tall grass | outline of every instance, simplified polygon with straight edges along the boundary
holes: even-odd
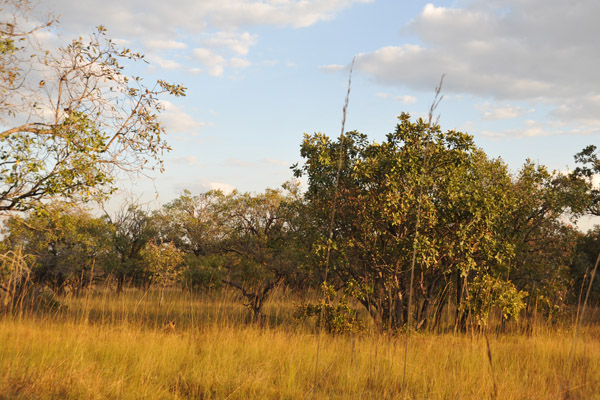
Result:
[[[141,399],[301,399],[308,396],[320,399],[400,399],[405,351],[404,336],[368,332],[355,337],[319,335],[313,327],[293,320],[293,296],[281,291],[265,306],[266,320],[261,326],[250,322],[249,313],[226,293],[200,296],[176,290],[169,291],[161,307],[158,292],[129,290],[119,297],[104,289],[84,297],[62,299],[67,307],[46,313],[6,314],[0,318],[0,398],[15,399]],[[555,396],[563,366],[569,354],[572,332],[570,327],[551,328],[540,326],[531,334],[489,334],[489,345],[493,350],[493,379],[491,374],[485,337],[477,334],[412,334],[406,378],[406,397],[413,399],[490,399],[495,385],[497,399],[546,399]],[[582,325],[577,348],[573,355],[567,390],[570,399],[600,399],[600,327]],[[318,383],[313,392],[317,340],[321,340],[317,375]],[[168,321],[176,321],[176,330],[163,330]]]

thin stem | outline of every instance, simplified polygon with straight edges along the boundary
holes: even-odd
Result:
[[[353,58],[350,66],[347,91],[343,108],[343,113],[340,136],[340,144],[334,191],[334,197],[332,207],[332,211],[330,216],[327,249],[325,263],[324,279],[323,286],[327,284],[332,242],[333,236],[334,223],[339,195],[339,184],[343,162],[343,152],[345,124],[347,115],[347,111],[349,103],[349,98],[351,89],[352,75],[355,59]],[[311,390],[313,394],[313,399],[316,395],[316,389],[318,382],[318,367],[322,330],[322,325],[324,309],[325,308],[323,303],[321,306],[318,331],[319,330],[315,363],[315,370],[313,386]]]
[[[573,339],[571,348],[561,378],[558,394],[558,399],[561,400],[563,396],[563,390],[568,391],[568,389],[564,389],[565,382],[568,380],[568,376],[570,368],[570,364],[573,357],[574,352],[580,328],[588,301],[594,280],[597,269],[600,262],[600,253],[599,253],[593,270],[590,279],[584,302],[582,308],[581,313],[577,315],[576,327]]]
[[[423,175],[427,173],[429,161],[429,147],[431,141],[433,121],[433,116],[443,96],[440,96],[444,78],[443,74],[438,85],[435,90],[435,95],[429,111],[428,128],[426,131],[424,154],[424,158],[420,173],[417,179],[417,206],[416,213],[415,234],[413,240],[413,245],[411,263],[411,268],[408,305],[406,325],[406,334],[404,358],[402,386],[402,398],[404,398],[406,387],[406,374],[411,322],[414,276],[421,218],[421,209],[423,192],[421,183]]]

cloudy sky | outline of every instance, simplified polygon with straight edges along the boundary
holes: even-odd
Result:
[[[169,201],[186,188],[196,193],[212,188],[258,191],[277,186],[291,178],[290,164],[300,161],[299,148],[303,133],[323,132],[331,136],[338,136],[350,62],[356,57],[346,129],[360,131],[379,141],[395,127],[397,115],[405,111],[416,117],[426,115],[439,79],[445,73],[442,102],[438,110],[442,128],[467,131],[491,157],[502,157],[515,172],[527,158],[561,171],[574,166],[573,155],[587,145],[597,143],[600,130],[600,94],[598,70],[600,63],[600,2],[596,0],[475,0],[426,2],[418,0],[152,0],[52,0],[41,4],[60,16],[59,34],[64,40],[90,32],[101,23],[119,43],[145,53],[150,64],[135,72],[150,80],[160,78],[186,85],[189,94],[184,99],[165,99],[166,111],[163,116],[173,151],[166,156],[166,172],[153,183],[138,181],[132,190],[154,196],[157,188],[161,202]]]

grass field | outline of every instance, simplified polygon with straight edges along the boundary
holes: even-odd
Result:
[[[120,297],[104,291],[80,298],[65,299],[64,310],[32,315],[5,315],[0,318],[0,399],[371,399],[402,399],[405,336],[368,333],[336,336],[318,333],[305,323],[294,322],[292,300],[282,293],[264,307],[268,322],[260,325],[249,322],[242,306],[225,298],[196,297],[177,291],[170,292],[161,308],[158,304],[157,293],[130,290]],[[584,326],[577,343],[563,397],[558,394],[562,373],[571,348],[573,331],[564,327],[545,328],[541,325],[530,334],[488,334],[492,359],[490,364],[485,336],[474,333],[412,334],[410,338],[404,399],[600,399],[600,327]],[[166,328],[168,321],[175,321],[176,329]]]

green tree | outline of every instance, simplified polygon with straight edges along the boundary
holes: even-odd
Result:
[[[78,294],[97,277],[104,274],[103,266],[112,263],[111,228],[102,218],[95,218],[83,209],[56,203],[42,210],[32,213],[25,218],[18,216],[11,217],[5,225],[4,248],[9,249],[20,249],[32,259],[31,277],[35,283],[48,285],[59,295],[67,288]]]
[[[596,216],[600,216],[600,190],[594,186],[592,181],[594,176],[600,173],[600,160],[597,153],[597,146],[591,145],[585,148],[574,156],[575,160],[578,166],[571,174],[571,179],[581,181],[585,184],[589,195],[587,212],[592,215]]]
[[[389,134],[383,143],[369,143],[365,135],[355,132],[345,133],[342,166],[339,184],[339,196],[335,196],[331,188],[336,175],[340,141],[332,142],[323,134],[307,135],[301,148],[301,154],[306,160],[304,166],[296,168],[296,176],[307,175],[309,180],[307,195],[314,216],[323,228],[316,249],[325,258],[328,236],[326,231],[332,208],[336,208],[332,249],[332,268],[341,282],[355,281],[363,287],[358,298],[380,325],[395,329],[408,319],[408,295],[410,291],[409,273],[414,242],[417,202],[421,202],[421,234],[418,241],[418,276],[436,275],[431,281],[437,282],[444,277],[443,264],[448,262],[438,243],[442,238],[434,234],[442,218],[448,218],[448,212],[441,200],[448,192],[460,190],[452,185],[456,175],[466,170],[475,151],[471,137],[462,133],[453,131],[442,133],[437,126],[432,127],[424,121],[411,122],[408,115],[403,114],[394,132]],[[423,171],[426,156],[431,160]],[[420,288],[426,288],[428,283],[420,281]],[[430,287],[427,292],[435,291],[438,287]]]
[[[573,287],[575,290],[571,290],[571,298],[572,302],[583,302],[586,291],[590,283],[591,274],[595,265],[600,247],[600,226],[596,225],[594,228],[589,230],[585,235],[581,234],[578,239],[575,253],[570,270],[570,277],[573,281]],[[600,281],[596,278],[592,284],[591,297],[590,302],[596,301],[600,300]]]
[[[293,205],[296,199],[296,192],[292,191],[285,195],[279,190],[268,189],[263,193],[255,194],[233,192],[224,198],[223,207],[227,230],[221,248],[225,255],[223,282],[240,291],[246,300],[246,306],[251,310],[253,317],[260,318],[264,303],[274,288],[294,274],[302,263],[302,253],[298,248],[294,233],[295,220],[301,216],[294,213],[296,209]]]
[[[183,262],[183,252],[177,248],[174,244],[170,242],[157,244],[153,242],[148,242],[141,253],[143,259],[147,270],[150,274],[150,278],[152,282],[158,284],[160,288],[160,296],[159,305],[162,305],[164,298],[164,290],[168,284],[172,284],[176,283],[180,275],[180,268]]]
[[[122,293],[126,278],[136,281],[139,284],[148,279],[147,271],[144,271],[144,264],[142,260],[141,252],[148,242],[156,239],[157,231],[153,222],[152,216],[139,205],[133,202],[127,202],[122,205],[121,209],[112,216],[105,212],[105,218],[112,226],[112,244],[114,253],[116,256],[112,264],[108,265],[107,269],[112,275],[116,277],[117,282],[116,293]]]
[[[221,246],[228,231],[226,227],[226,216],[223,210],[225,195],[220,191],[211,191],[194,196],[187,190],[182,195],[164,206],[154,217],[159,234],[160,240],[171,242],[184,253],[185,265],[182,272],[184,284],[190,288],[219,288],[223,285],[222,278],[222,266],[224,257]]]
[[[536,303],[543,306],[549,312],[564,306],[568,298],[568,293],[571,288],[568,275],[569,266],[573,257],[578,234],[576,230],[565,223],[566,217],[576,218],[585,212],[588,202],[585,185],[579,180],[575,180],[568,176],[548,171],[546,167],[527,161],[515,177],[509,191],[510,203],[503,209],[503,216],[496,228],[502,238],[511,244],[513,254],[506,266],[500,273],[513,282],[516,287],[529,293],[529,305]]]
[[[155,216],[156,223],[162,240],[172,242],[186,253],[195,255],[197,257],[208,255],[214,253],[216,245],[223,239],[224,231],[222,227],[224,221],[219,209],[225,200],[224,194],[220,191],[211,191],[194,196],[187,189],[181,196],[167,204]]]
[[[234,192],[226,195],[220,191],[211,191],[195,196],[186,191],[181,196],[165,206],[156,216],[160,239],[172,243],[185,253],[185,266],[182,272],[188,285],[192,287],[218,287],[226,285],[240,292],[253,317],[260,318],[264,303],[278,283],[298,281],[306,253],[305,248],[306,242],[300,216],[301,202],[298,186],[292,183],[287,183],[284,191],[267,189],[264,193],[255,194]]]
[[[317,233],[314,249],[322,266],[326,264],[327,249],[331,249],[330,269],[339,289],[347,282],[355,282],[361,289],[353,292],[381,327],[397,328],[412,318],[418,327],[439,323],[442,310],[453,303],[457,309],[455,323],[464,329],[467,316],[475,314],[483,322],[492,306],[499,308],[506,317],[515,317],[523,306],[525,297],[533,287],[546,292],[566,289],[562,271],[569,260],[569,245],[563,242],[540,254],[538,247],[559,238],[568,239],[571,231],[560,220],[568,212],[577,216],[585,202],[581,183],[528,162],[517,177],[512,177],[502,160],[491,160],[473,144],[472,136],[456,131],[442,132],[439,126],[420,120],[412,123],[408,114],[402,114],[395,130],[381,143],[369,142],[366,136],[357,132],[346,133],[342,140],[334,142],[322,134],[306,135],[300,151],[306,163],[295,168],[296,176],[308,176],[307,200]],[[342,158],[338,196],[334,190],[340,153]],[[415,280],[411,288],[412,251],[416,251]],[[333,208],[336,212],[331,240],[328,231]],[[416,307],[409,316],[408,301],[412,292]],[[560,295],[552,300],[561,301]]]
[[[120,171],[139,172],[148,167],[162,167],[161,155],[170,148],[164,140],[165,128],[157,119],[162,107],[159,97],[164,94],[179,96],[184,95],[185,88],[160,80],[148,86],[138,77],[126,75],[123,63],[143,61],[143,55],[127,49],[118,48],[112,40],[106,37],[106,30],[100,26],[88,39],[78,38],[58,49],[44,48],[35,40],[35,31],[25,31],[22,15],[33,15],[32,4],[28,1],[1,0],[0,5],[2,11],[0,19],[0,124],[4,128],[0,133],[0,211],[31,209],[44,200],[54,198],[86,200],[105,196],[113,191],[115,175]],[[38,29],[57,24],[52,20]]]

